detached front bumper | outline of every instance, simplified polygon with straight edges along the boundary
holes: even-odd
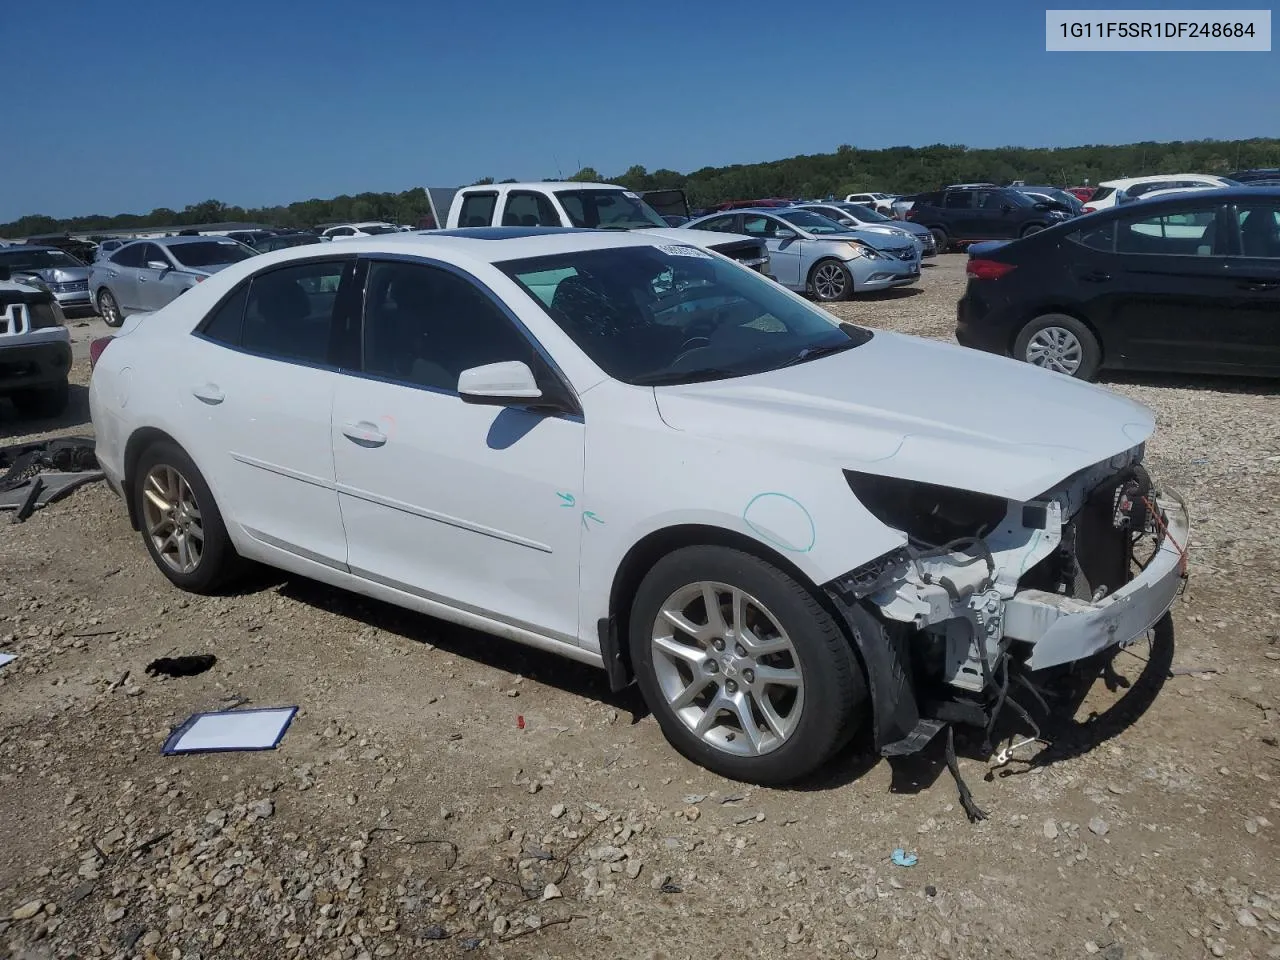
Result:
[[[1127,644],[1146,633],[1171,607],[1185,577],[1184,553],[1191,527],[1184,502],[1166,497],[1156,504],[1163,513],[1166,530],[1154,555],[1140,573],[1122,587],[1100,601],[1092,602],[1034,589],[1021,590],[1005,603],[1004,633],[1008,637],[1033,644],[1027,664],[1030,669],[1037,670],[1086,659],[1110,647]]]

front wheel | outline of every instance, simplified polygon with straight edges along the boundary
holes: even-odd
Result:
[[[1040,224],[1030,224],[1021,231],[1020,237],[1024,238],[1042,231],[1046,228]]]
[[[98,312],[108,327],[119,327],[124,319],[116,300],[110,290],[104,287],[99,293],[97,299]]]
[[[1090,380],[1095,376],[1101,362],[1101,347],[1096,337],[1089,327],[1073,316],[1062,314],[1047,314],[1035,318],[1022,329],[1015,342],[1014,357],[1025,362],[1080,379]]]
[[[824,260],[813,269],[810,279],[810,286],[816,299],[823,302],[832,302],[846,300],[852,295],[854,287],[853,278],[844,264],[837,260]]]
[[[942,254],[947,252],[949,244],[949,237],[946,231],[941,228],[935,227],[930,230],[934,238],[936,253]]]
[[[741,551],[718,546],[692,546],[670,553],[651,569],[637,591],[630,621],[630,647],[638,684],[668,741],[689,760],[728,778],[763,784],[785,783],[809,775],[851,739],[862,716],[868,688],[860,665],[840,627],[806,587],[769,563]]]

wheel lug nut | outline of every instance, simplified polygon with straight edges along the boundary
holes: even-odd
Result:
[[[747,684],[754,683],[755,679],[754,671],[750,669],[745,669],[743,672],[743,678]]]
[[[717,662],[713,659],[709,659],[704,665],[707,671],[711,673],[715,673],[718,672],[719,666]]]
[[[746,656],[746,651],[744,647],[740,644],[735,644],[735,653],[740,657]]]
[[[717,638],[711,642],[713,646],[717,651],[723,651],[725,646],[724,639]]]
[[[737,692],[737,683],[731,680],[726,682],[726,688],[727,692],[731,694]]]

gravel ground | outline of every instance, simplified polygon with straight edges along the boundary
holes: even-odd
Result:
[[[96,484],[0,533],[0,649],[19,656],[0,672],[0,955],[28,958],[504,957],[699,958],[766,956],[886,958],[1073,957],[1280,957],[1280,585],[1280,555],[1270,529],[1280,510],[1280,400],[1267,384],[1151,377],[1106,384],[1155,408],[1160,426],[1149,452],[1154,474],[1187,495],[1193,508],[1192,577],[1167,630],[1116,659],[1112,676],[1078,678],[1048,747],[998,769],[963,747],[961,767],[990,820],[968,824],[936,752],[893,765],[851,750],[820,780],[786,791],[729,783],[688,764],[670,749],[632,691],[615,697],[592,669],[303,581],[265,573],[229,597],[181,595],[154,569],[110,490]],[[165,759],[158,751],[168,731],[193,712],[237,704],[301,706],[279,750]],[[839,306],[838,313],[871,325],[948,339],[963,278],[963,256],[946,255],[928,267],[918,288]],[[0,437],[90,431],[83,386],[62,422],[25,425],[0,408]],[[157,655],[215,652],[214,669],[185,679],[153,679],[143,669]],[[890,861],[899,846],[919,857],[910,869]]]

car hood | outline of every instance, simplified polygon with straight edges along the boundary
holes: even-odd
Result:
[[[87,280],[89,275],[89,267],[56,267],[33,269],[25,269],[14,272],[37,276],[48,283],[63,283]]]
[[[817,241],[844,242],[857,240],[877,250],[900,250],[910,248],[914,242],[911,238],[900,231],[888,232],[863,226],[838,234],[806,235]]]
[[[777,370],[734,379],[654,388],[660,416],[672,428],[704,436],[716,445],[734,441],[768,453],[770,459],[793,458],[853,470],[959,488],[1021,501],[1033,499],[1075,472],[1142,444],[1155,429],[1150,409],[1102,388],[1027,364],[946,343],[877,331],[870,341],[848,351]]]
[[[994,240],[990,241],[982,241],[968,245],[967,252],[970,259],[979,258],[1002,247],[1007,245],[1013,241],[1003,240]]]

